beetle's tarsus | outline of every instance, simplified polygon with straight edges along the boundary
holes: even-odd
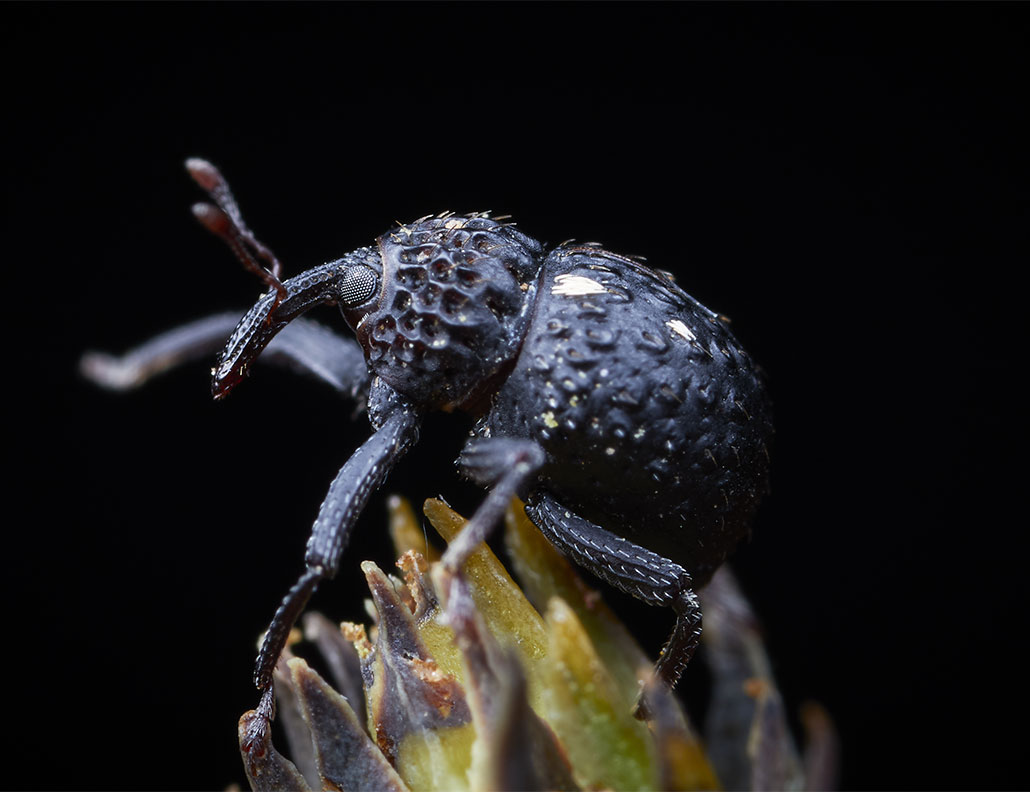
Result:
[[[254,710],[247,713],[245,717],[247,719],[244,736],[241,742],[241,750],[253,758],[263,757],[271,747],[270,733],[271,721],[274,717],[274,694],[271,687],[263,692],[258,707]]]
[[[657,677],[671,688],[675,687],[700,644],[702,625],[702,614],[700,604],[694,592],[688,588],[689,580],[680,590],[673,605],[677,618],[672,632],[656,664],[655,671]]]
[[[631,713],[634,718],[640,721],[649,721],[653,719],[653,714],[652,709],[649,704],[646,690],[642,688],[639,693],[636,701]]]
[[[112,390],[129,390],[139,386],[146,378],[143,372],[136,367],[126,364],[124,359],[105,353],[91,351],[84,354],[80,360],[79,370],[82,375],[97,385]]]

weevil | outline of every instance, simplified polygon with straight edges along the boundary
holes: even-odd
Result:
[[[372,433],[342,465],[321,505],[306,547],[304,570],[275,613],[257,657],[254,680],[261,696],[243,750],[262,745],[274,712],[272,673],[291,629],[319,582],[336,575],[351,529],[370,498],[417,438],[427,413],[459,410],[470,414],[471,434],[456,463],[461,473],[487,489],[487,496],[442,559],[452,576],[499,522],[513,495],[524,497],[528,517],[563,554],[604,581],[648,603],[673,608],[675,625],[654,669],[657,676],[673,687],[699,644],[702,616],[696,593],[745,534],[768,483],[771,412],[763,377],[722,318],[685,293],[669,275],[596,245],[565,242],[549,250],[511,223],[485,213],[437,215],[398,225],[368,245],[283,281],[279,260],[248,228],[222,174],[205,160],[190,159],[186,168],[212,200],[192,207],[200,222],[227,243],[246,268],[261,277],[269,289],[245,315],[221,315],[183,326],[120,357],[85,355],[82,369],[106,387],[128,388],[183,360],[220,352],[212,372],[212,395],[221,400],[244,379],[255,360],[278,362],[306,372],[366,404]],[[316,305],[337,305],[356,341],[300,317]],[[637,715],[647,717],[646,702],[638,702]]]

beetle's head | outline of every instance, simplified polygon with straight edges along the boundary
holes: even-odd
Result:
[[[346,315],[359,314],[375,305],[381,288],[381,258],[374,248],[361,248],[339,259],[313,268],[283,282],[262,297],[242,318],[227,342],[213,371],[212,394],[216,400],[223,398],[243,379],[250,365],[274,337],[289,323],[317,305],[337,304]]]
[[[258,240],[244,222],[238,206],[223,176],[211,163],[199,158],[189,158],[186,168],[195,181],[207,192],[213,203],[199,203],[193,206],[193,214],[207,229],[226,242],[245,268],[261,278],[271,289],[242,318],[227,342],[213,371],[212,392],[215,399],[222,399],[242,380],[251,364],[275,336],[288,324],[314,306],[321,304],[338,304],[348,318],[371,306],[380,290],[383,269],[380,254],[374,248],[361,248],[339,259],[311,269],[285,281],[280,280],[281,265],[272,251]]]
[[[271,288],[241,320],[228,341],[213,372],[212,393],[217,400],[226,396],[244,377],[251,363],[287,324],[318,304],[337,304],[364,351],[369,367],[390,386],[425,405],[448,409],[474,403],[490,382],[515,358],[528,324],[543,254],[541,245],[512,226],[482,212],[458,218],[449,213],[417,221],[380,237],[375,247],[366,247],[281,282],[280,265],[272,251],[256,239],[245,223],[224,179],[214,166],[202,159],[187,160],[187,169],[214,202],[195,205],[193,211],[200,222],[228,244],[244,265]]]
[[[384,383],[430,409],[474,408],[494,380],[517,355],[529,321],[542,255],[541,245],[512,226],[482,213],[460,216],[446,213],[394,228],[376,240],[382,264],[382,287],[376,303],[357,312],[343,311],[365,353],[369,367]]]

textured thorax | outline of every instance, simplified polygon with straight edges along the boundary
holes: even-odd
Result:
[[[514,228],[482,215],[440,216],[396,228],[378,239],[382,263],[382,290],[377,308],[369,312],[355,329],[373,371],[390,385],[429,407],[453,408],[467,402],[517,351],[527,324],[541,258],[540,245]]]

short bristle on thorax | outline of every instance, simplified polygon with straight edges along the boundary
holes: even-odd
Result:
[[[399,226],[378,239],[383,265],[383,289],[380,303],[358,327],[358,338],[366,348],[371,368],[395,389],[430,407],[451,408],[467,403],[516,354],[527,324],[543,248],[510,224],[504,224],[484,214],[460,216],[446,214]]]

